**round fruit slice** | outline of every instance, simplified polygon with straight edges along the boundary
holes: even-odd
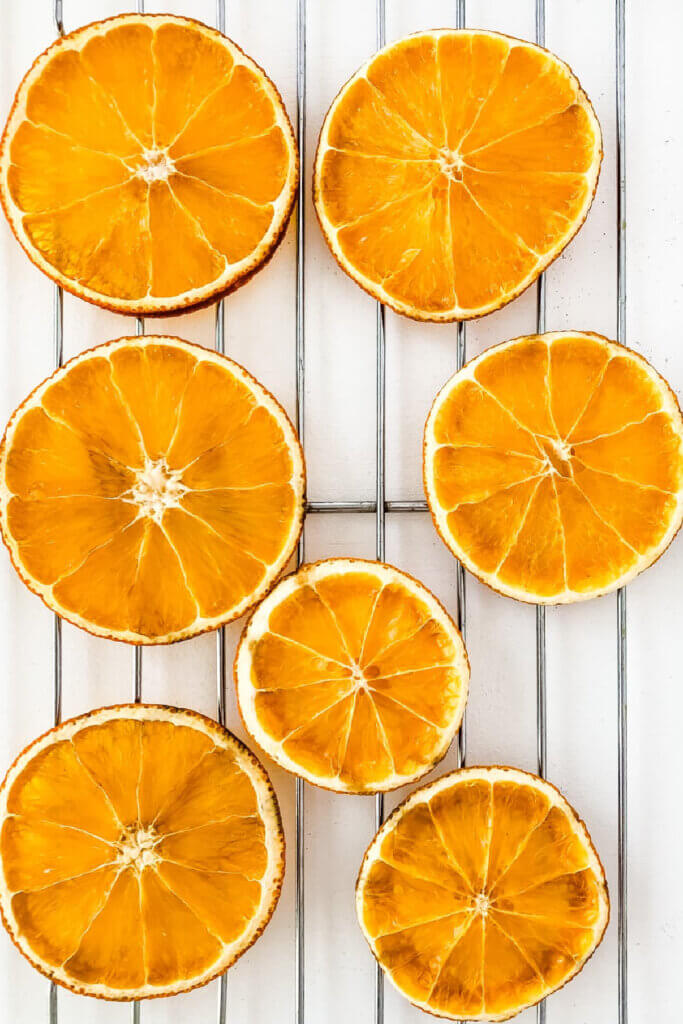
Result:
[[[197,21],[173,16],[127,14],[88,25],[58,40],[36,60],[19,87],[0,147],[0,197],[11,227],[31,260],[61,286],[88,301],[125,313],[150,315],[202,304],[241,285],[269,259],[283,234],[294,202],[298,176],[298,157],[292,129],[278,91],[259,66],[222,34]]]
[[[205,983],[224,971],[254,942],[268,922],[279,897],[284,869],[284,841],[277,801],[266,772],[252,753],[226,729],[195,712],[153,705],[126,705],[101,709],[65,722],[32,743],[13,763],[0,790],[0,910],[12,940],[32,964],[52,980],[78,992],[107,999],[135,999],[179,993]]]
[[[588,99],[567,65],[545,49],[494,32],[441,30],[417,34],[393,43],[371,58],[344,86],[327,114],[321,133],[314,174],[314,198],[322,230],[339,265],[369,293],[398,312],[419,320],[448,321],[478,317],[499,308],[529,286],[569,242],[585,219],[595,191],[602,156],[600,128]]]
[[[460,632],[437,600],[420,582],[388,565],[354,559],[331,559],[305,566],[279,583],[252,615],[239,644],[235,664],[238,704],[247,729],[256,742],[282,767],[319,786],[341,792],[366,793],[393,789],[423,776],[444,756],[461,722],[467,697],[469,667]]]
[[[14,564],[24,582],[58,614],[94,634],[135,643],[164,643],[192,636],[236,618],[266,593],[292,554],[301,528],[305,482],[302,450],[289,419],[274,398],[238,364],[207,349],[171,337],[121,338],[80,354],[40,385],[13,414],[0,449],[0,528]]]
[[[538,777],[513,768],[475,767],[451,773],[413,793],[384,823],[365,854],[357,883],[356,904],[361,928],[379,964],[397,989],[419,1008],[449,1019],[503,1021],[558,989],[579,972],[601,940],[609,918],[609,903],[603,869],[584,825],[556,788]]]
[[[427,497],[437,529],[455,556],[485,583],[507,596],[534,603],[567,603],[595,597],[621,587],[654,562],[671,542],[683,521],[683,422],[677,400],[668,385],[639,354],[595,334],[561,332],[516,339],[491,349],[469,363],[444,386],[433,404],[425,429],[424,474]]]

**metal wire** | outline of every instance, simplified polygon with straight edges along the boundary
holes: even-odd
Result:
[[[304,443],[305,411],[305,225],[306,131],[306,0],[297,0],[297,66],[296,75],[297,97],[297,137],[299,150],[300,168],[297,201],[296,240],[296,296],[295,363],[296,389],[295,421],[302,447]],[[295,1024],[304,1024],[305,1014],[305,896],[304,874],[305,866],[305,793],[303,780],[297,776],[295,796],[296,838],[295,861],[296,865],[295,882]],[[297,568],[305,559],[305,533],[302,527],[297,554]]]
[[[62,0],[54,0],[53,9],[53,18],[56,30],[59,36],[63,36],[65,32],[63,20],[63,4]]]
[[[61,721],[62,713],[62,625],[60,617],[55,614],[53,620],[53,716],[55,725]],[[61,286],[55,286],[54,297],[53,324],[53,354],[55,367],[61,366],[63,362],[63,292]]]
[[[386,443],[385,427],[386,423],[386,327],[385,308],[381,303],[377,303],[376,314],[376,497],[375,505],[376,525],[376,559],[384,563],[386,550],[385,489]],[[384,974],[378,962],[375,966],[375,999],[374,1016],[375,1024],[384,1024]],[[376,0],[376,37],[377,49],[383,49],[386,41],[386,17],[385,0]],[[384,794],[378,793],[375,799],[375,826],[378,830],[384,820]]]
[[[537,708],[537,771],[539,776],[545,777],[547,770],[547,684],[546,609],[545,605],[536,605],[536,686]],[[545,333],[546,325],[546,282],[545,275],[541,274],[537,283],[536,334]],[[538,45],[545,46],[546,30],[546,17],[545,0],[536,0],[535,9],[535,40]],[[546,1024],[546,1003],[544,999],[536,1007],[537,1024]]]
[[[464,642],[466,642],[466,575],[464,567],[460,561],[456,563],[456,592],[457,600],[456,623]],[[457,323],[456,348],[456,369],[461,371],[466,361],[466,324],[463,320]],[[466,765],[467,736],[467,716],[465,712],[457,737],[457,761],[459,769]],[[456,0],[456,29],[465,29],[466,19],[466,0]]]
[[[53,718],[55,726],[60,723],[62,715],[62,626],[61,619],[55,614],[53,618]],[[55,368],[63,364],[63,292],[60,286],[56,284],[54,292],[53,323],[53,355]],[[55,983],[51,981],[49,991],[49,999],[48,1014],[49,1024],[58,1024],[58,989]],[[53,0],[53,20],[58,36],[64,36],[63,11],[62,0]]]
[[[623,587],[617,594],[617,689],[618,711],[618,977],[618,1024],[628,1024],[628,931],[627,816],[627,760],[628,738],[627,699],[627,604],[626,591]],[[626,97],[625,93],[626,29],[625,0],[616,0],[615,12],[616,58],[616,148],[617,170],[617,340],[623,345],[626,341],[626,307],[627,291],[626,268]]]
[[[135,648],[134,653],[134,697],[135,703],[142,703],[143,649],[141,645]],[[132,1020],[133,1024],[140,1024],[141,1018],[141,1005],[139,1001],[134,1001],[132,1005]],[[143,317],[136,317],[136,332],[137,336],[144,336],[145,332],[145,326]],[[137,0],[137,13],[144,14],[144,0]]]
[[[143,650],[141,645],[134,648],[134,699],[136,703],[141,703],[142,699],[142,664]],[[136,320],[136,334],[139,336],[144,336],[145,328],[143,318],[139,317]],[[133,1018],[134,1024],[138,1024],[140,1016],[138,1003],[133,1003]],[[142,13],[144,6],[143,0],[138,0],[138,12]]]
[[[227,722],[226,705],[227,696],[226,689],[226,635],[225,626],[220,626],[216,634],[216,700],[217,720],[221,726],[226,727]],[[214,345],[217,352],[225,355],[226,345],[225,302],[221,298],[216,304]],[[218,1024],[225,1024],[227,1017],[227,987],[228,977],[226,972],[219,978],[218,995]],[[224,34],[226,27],[226,5],[225,0],[217,0],[216,7],[216,24],[219,31]]]

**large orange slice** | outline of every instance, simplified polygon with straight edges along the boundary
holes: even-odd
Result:
[[[277,802],[265,769],[240,741],[216,723],[194,712],[152,705],[125,705],[97,710],[65,722],[32,743],[13,763],[0,790],[0,911],[12,940],[35,967],[54,981],[80,993],[107,999],[136,999],[187,991],[224,972],[256,939],[270,919],[279,895],[284,869],[284,841]]]
[[[134,643],[161,643],[186,638],[236,618],[268,591],[293,552],[303,518],[304,468],[302,451],[290,421],[276,400],[238,364],[207,349],[171,337],[119,338],[77,356],[39,386],[12,415],[0,451],[0,528],[13,562],[23,581],[62,617],[96,634]]]
[[[243,633],[234,664],[239,709],[251,737],[282,767],[317,785],[340,792],[365,793],[393,789],[423,776],[443,757],[461,722],[467,697],[469,666],[460,633],[439,602],[421,583],[387,564],[336,558],[308,565],[279,583],[254,613]]]
[[[341,90],[327,114],[320,137],[314,175],[315,204],[324,235],[339,265],[375,298],[401,313],[420,320],[446,321],[468,319],[493,311],[522,292],[566,246],[586,218],[596,187],[602,154],[600,129],[589,101],[568,66],[553,54],[534,45],[493,32],[440,30],[420,33],[391,44],[369,60]]]
[[[424,474],[427,497],[437,529],[452,552],[480,579],[505,595],[536,603],[565,603],[596,597],[626,584],[659,557],[679,530],[683,517],[683,420],[676,398],[664,380],[639,354],[595,334],[562,332],[516,339],[486,351],[453,377],[438,394],[425,427]]]
[[[379,964],[399,991],[420,1008],[451,1019],[502,1021],[544,998],[578,973],[601,941],[610,913],[604,873],[585,826],[559,792],[549,782],[513,768],[475,767],[451,773],[415,792],[397,808],[376,835],[363,860],[355,894],[360,925]]]
[[[19,87],[0,147],[0,197],[11,227],[32,261],[64,288],[85,299],[121,312],[150,315],[205,303],[245,282],[272,254],[284,232],[294,200],[298,176],[298,158],[291,126],[278,92],[263,70],[227,38],[200,22],[174,16],[127,14],[88,25],[58,40],[36,60]]]

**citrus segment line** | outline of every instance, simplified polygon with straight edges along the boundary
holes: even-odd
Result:
[[[541,127],[549,121],[570,109],[572,106],[577,105],[577,100],[575,96],[564,108],[556,110],[546,116],[542,119],[490,140],[483,144],[473,149],[463,149],[463,153],[464,157],[473,155],[489,148],[503,141],[507,140],[532,129]],[[578,173],[585,176],[586,172],[573,172],[561,171],[555,173]],[[490,173],[502,173],[497,170]],[[467,163],[467,159],[463,162]]]
[[[206,924],[199,914],[181,895],[170,888],[154,865],[151,869],[160,885],[162,885],[166,891],[176,898],[205,930],[210,935],[220,944],[223,949],[228,945]],[[143,927],[143,934],[146,932]]]
[[[567,548],[565,527],[561,511],[558,491],[556,481],[554,475],[550,475],[553,488],[554,498],[557,518],[560,530],[562,544],[563,560],[563,584],[565,592],[569,589],[568,582],[568,571]]]
[[[47,890],[88,876],[99,872],[105,868],[113,868],[117,862],[113,860],[98,865],[85,871],[50,883],[46,885],[35,888],[22,888],[13,892],[13,896],[24,894],[28,895],[41,893]]]
[[[518,527],[511,538],[510,544],[502,556],[493,572],[498,573],[509,556],[516,546],[525,524],[532,504],[535,498],[539,488],[545,476],[541,476],[528,499]]]
[[[546,979],[535,964],[516,940],[503,927],[498,920],[494,918],[490,915],[487,919],[486,926],[497,928],[510,944],[515,947],[521,956],[532,970],[539,980],[545,985]]]
[[[121,867],[108,889],[102,902],[84,930],[82,934],[78,945],[70,956],[66,957],[60,966],[64,967],[73,957],[77,955],[82,946],[85,939],[96,921],[106,908],[113,890],[115,886],[122,874],[130,869],[125,867]]]
[[[320,658],[324,658],[326,661],[334,663],[347,670],[351,669],[349,665],[334,658],[323,654],[314,648],[302,642],[286,636],[273,630],[269,629],[268,632],[273,636],[284,642],[303,649],[310,653],[315,655]]]
[[[53,127],[46,123],[33,119],[25,114],[23,120],[28,124],[43,131],[49,132],[69,142],[72,147],[77,148],[116,160],[127,166],[126,158],[116,153],[95,148],[82,142],[78,142],[71,136]]]
[[[572,434],[578,425],[592,400],[601,386],[609,365],[615,359],[614,355],[610,354],[606,360],[602,369],[599,373],[597,378],[592,388],[589,392],[586,402],[573,423],[571,427],[566,433],[562,439],[566,441],[569,440]]]
[[[280,742],[281,746],[297,734],[307,730],[311,724],[337,706],[349,700],[351,694],[347,693],[313,715],[303,724],[296,727],[284,736]],[[352,706],[349,712],[349,718],[355,709],[356,694],[354,693],[352,698],[353,700]]]
[[[449,861],[472,892],[472,886],[470,880],[453,853],[451,846],[446,841],[443,832],[432,809],[431,802],[427,802],[427,806],[429,810],[430,818],[434,826],[437,835]]]
[[[376,691],[376,689],[372,684],[374,680],[368,684],[368,690],[374,705],[374,699],[371,694],[374,692],[379,692],[382,698],[400,707],[406,714],[431,726],[440,732],[447,732],[438,723],[420,714],[395,697],[382,691]]]
[[[598,520],[631,550],[637,558],[642,557],[640,553],[622,534],[618,529],[598,512],[593,503],[586,494],[578,482],[574,479],[574,484],[580,492],[582,496],[593,512]]]

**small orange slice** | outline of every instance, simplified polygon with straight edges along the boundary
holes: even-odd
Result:
[[[58,284],[82,298],[118,311],[137,315],[161,313],[204,303],[241,285],[267,261],[283,234],[294,202],[298,176],[298,156],[291,126],[277,90],[262,69],[225,36],[197,21],[173,16],[128,14],[90,24],[58,40],[36,60],[19,87],[0,147],[0,198],[13,231],[32,261]]]
[[[39,386],[12,415],[0,452],[0,527],[14,564],[24,582],[58,614],[94,634],[136,643],[161,643],[186,638],[236,618],[268,591],[294,550],[303,517],[304,469],[302,450],[288,417],[274,398],[240,366],[221,355],[178,339],[154,336],[114,340],[77,356]]]
[[[80,993],[107,999],[138,999],[187,991],[221,974],[254,942],[269,921],[279,896],[284,869],[284,841],[277,802],[265,769],[240,741],[214,722],[191,711],[153,705],[124,705],[101,709],[63,723],[28,746],[11,767],[0,789],[0,910],[11,939],[32,964],[53,981]]]
[[[602,157],[600,128],[590,103],[568,66],[553,54],[534,45],[493,32],[440,30],[420,33],[391,44],[370,59],[341,90],[328,112],[321,133],[314,174],[314,199],[324,236],[340,266],[370,294],[400,313],[420,320],[449,321],[478,317],[499,308],[528,287],[569,242],[584,221],[595,191]]]
[[[513,768],[475,767],[451,773],[415,792],[397,808],[376,835],[363,860],[355,895],[360,926],[379,964],[397,989],[419,1008],[450,1019],[503,1021],[546,997],[578,973],[601,941],[610,913],[604,873],[585,826],[556,788],[539,778]]]
[[[354,559],[331,559],[305,566],[281,582],[254,613],[243,633],[236,657],[235,672],[239,708],[250,736],[282,767],[319,786],[341,792],[366,793],[396,788],[423,776],[443,757],[461,723],[467,696],[469,669],[466,652],[457,628],[438,601],[422,584],[391,566]]]
[[[516,339],[488,350],[469,363],[444,386],[434,402],[425,427],[424,474],[427,497],[437,529],[452,552],[475,575],[501,593],[534,603],[565,603],[591,598],[621,587],[654,562],[669,545],[683,522],[683,421],[676,398],[663,378],[637,353],[595,334],[562,332]]]

